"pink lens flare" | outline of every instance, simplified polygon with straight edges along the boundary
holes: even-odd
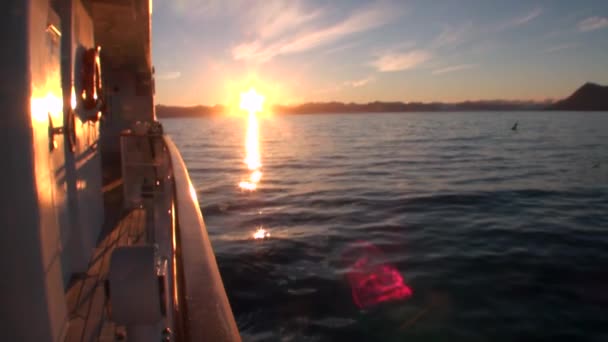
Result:
[[[343,258],[349,270],[346,275],[352,290],[353,299],[356,305],[360,308],[367,308],[384,302],[407,299],[413,295],[412,289],[405,283],[403,278],[397,269],[393,266],[387,263],[382,263],[383,255],[380,249],[368,242],[357,242],[343,254]]]

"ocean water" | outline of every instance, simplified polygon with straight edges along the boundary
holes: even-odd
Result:
[[[242,191],[237,184],[248,176],[244,144],[247,119],[235,117],[163,120],[164,127],[180,148],[195,186],[232,308],[244,341],[497,341],[558,339],[608,341],[608,113],[440,113],[309,115],[274,116],[258,120],[263,176],[256,191]],[[407,299],[389,300],[364,308],[356,306],[344,254],[362,240],[383,252],[379,261],[397,270],[414,294]],[[254,240],[251,234],[261,226],[271,234],[266,240]],[[518,120],[519,130],[510,130]]]

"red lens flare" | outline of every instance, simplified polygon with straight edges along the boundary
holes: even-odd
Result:
[[[413,295],[412,289],[405,283],[403,278],[397,269],[393,266],[386,263],[382,263],[383,257],[383,253],[375,246],[370,243],[364,242],[357,242],[344,253],[344,258],[349,270],[346,275],[352,290],[353,301],[360,308],[367,308],[384,302],[407,299]]]

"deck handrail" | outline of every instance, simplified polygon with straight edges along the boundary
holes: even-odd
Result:
[[[169,152],[174,181],[175,214],[176,222],[176,281],[180,298],[178,298],[178,316],[181,316],[181,328],[184,340],[189,341],[241,341],[237,326],[223,284],[212,247],[200,209],[195,189],[192,185],[187,169],[179,151],[169,136],[164,136],[165,143]]]

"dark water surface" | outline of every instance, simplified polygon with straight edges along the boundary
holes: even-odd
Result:
[[[236,184],[248,176],[244,162],[245,118],[164,119],[165,128],[180,148],[197,191],[225,285],[242,337],[247,341],[445,341],[550,340],[559,339],[608,341],[608,113],[416,113],[408,114],[275,116],[260,121],[260,129],[263,178],[256,192],[241,191]],[[354,304],[342,256],[353,242],[368,241],[383,251],[385,261],[398,269],[415,294],[410,298],[361,309]],[[252,240],[251,235],[258,226],[272,233],[267,240]],[[510,130],[515,121],[519,121],[519,131]]]

